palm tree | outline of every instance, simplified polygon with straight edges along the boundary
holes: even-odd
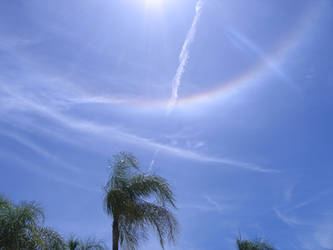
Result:
[[[71,237],[67,240],[67,246],[69,250],[77,250],[79,248],[80,244],[80,243],[79,239],[78,239],[73,236],[69,236]]]
[[[22,202],[17,205],[14,204],[0,195],[0,249],[64,249],[65,245],[61,235],[49,228],[41,226],[44,220],[44,215],[42,210],[39,205],[34,202]]]
[[[177,222],[169,208],[175,208],[174,195],[165,179],[157,175],[143,174],[140,170],[136,159],[132,154],[122,152],[114,156],[114,160],[110,165],[111,173],[108,181],[104,187],[105,193],[104,202],[107,214],[113,217],[112,234],[113,250],[118,250],[119,242],[122,247],[132,250],[136,249],[140,241],[147,238],[149,228],[153,228],[157,232],[161,246],[164,250],[165,239],[175,242],[175,235],[177,231]]]
[[[274,250],[275,248],[273,247],[268,243],[261,239],[249,240],[242,240],[240,236],[237,240],[237,244],[238,250]]]
[[[68,239],[67,244],[67,248],[70,250],[106,250],[108,249],[104,244],[102,241],[99,241],[94,238],[91,237],[86,239],[87,240],[81,240],[73,236],[72,236]]]
[[[37,244],[35,249],[48,249],[61,250],[65,249],[66,246],[63,238],[59,233],[48,227],[40,227],[38,231],[40,232],[37,235]]]

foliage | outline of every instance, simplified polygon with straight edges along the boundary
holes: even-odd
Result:
[[[91,237],[86,239],[87,240],[81,240],[73,236],[72,236],[68,239],[67,244],[67,246],[69,250],[104,250],[108,249],[102,241],[99,241],[94,238]]]
[[[63,237],[58,233],[52,229],[50,228],[44,227],[40,227],[39,229],[39,233],[37,234],[38,238],[39,236],[40,242],[39,246],[36,247],[36,249],[57,249],[61,250],[66,248],[66,246]]]
[[[249,240],[242,240],[240,236],[237,240],[237,246],[239,250],[275,250],[275,248],[265,241],[261,239]]]
[[[17,205],[14,204],[0,195],[0,249],[64,249],[65,245],[61,235],[49,228],[43,227],[44,215],[42,210],[39,205],[34,202],[22,202]]]
[[[79,249],[80,245],[80,243],[79,239],[75,238],[74,236],[70,236],[70,237],[67,241],[67,246],[69,250],[75,250]]]
[[[149,229],[153,229],[157,232],[162,248],[164,248],[165,240],[174,241],[177,230],[177,221],[169,208],[175,208],[175,201],[174,196],[166,180],[159,176],[142,173],[138,167],[138,163],[135,157],[128,153],[122,152],[114,156],[114,160],[110,166],[111,172],[110,177],[104,188],[105,192],[104,202],[107,214],[113,217],[113,249],[118,249],[118,239],[121,246],[127,249],[136,249],[141,240],[147,239]]]

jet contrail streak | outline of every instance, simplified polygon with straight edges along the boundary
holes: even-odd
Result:
[[[185,67],[187,63],[189,56],[189,50],[190,46],[194,39],[196,31],[196,27],[199,20],[200,19],[201,11],[203,4],[203,0],[198,0],[198,1],[195,8],[196,12],[190,28],[188,32],[182,48],[181,52],[179,56],[179,64],[175,75],[172,81],[172,93],[168,106],[168,113],[170,113],[173,109],[177,101],[178,97],[178,90],[180,85],[180,81],[184,72]]]

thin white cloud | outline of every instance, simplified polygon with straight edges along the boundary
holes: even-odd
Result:
[[[203,4],[203,0],[198,0],[196,4],[195,10],[196,12],[190,28],[188,32],[185,40],[183,44],[181,52],[179,56],[179,64],[174,77],[172,81],[172,92],[171,97],[169,101],[168,108],[168,113],[169,113],[173,110],[178,98],[178,91],[180,86],[180,82],[189,58],[189,50],[190,46],[194,39],[196,31],[198,21],[199,21],[201,15],[201,11]]]
[[[294,186],[291,186],[287,188],[284,192],[284,196],[286,201],[291,201],[293,194]]]
[[[214,157],[205,155],[192,151],[180,148],[162,144],[153,141],[148,139],[129,134],[123,134],[129,141],[145,145],[151,147],[160,149],[162,151],[187,159],[199,161],[211,163],[215,163],[223,165],[228,165],[234,167],[265,173],[277,173],[280,171],[260,167],[254,164],[233,160],[226,158]]]
[[[0,132],[1,135],[8,137],[14,140],[28,148],[36,153],[49,160],[56,162],[58,166],[63,168],[64,169],[69,170],[76,173],[82,173],[82,170],[65,162],[54,155],[48,152],[48,151],[34,143],[28,139],[21,136],[17,134],[14,134],[9,131],[6,131],[2,129]]]
[[[66,115],[60,112],[53,107],[48,106],[46,103],[40,103],[30,98],[25,97],[23,94],[16,90],[6,88],[6,91],[9,97],[13,99],[12,103],[12,108],[16,108],[21,111],[26,111],[33,112],[59,123],[63,126],[81,132],[99,136],[105,140],[115,139],[121,141],[128,142],[128,143],[147,147],[159,150],[172,155],[187,159],[192,160],[223,165],[224,167],[227,166],[265,173],[276,173],[280,171],[263,168],[254,164],[235,160],[226,158],[208,156],[189,150],[174,146],[172,146],[160,143],[148,138],[143,137],[123,131],[117,127],[103,125]]]
[[[297,235],[302,246],[302,249],[307,249],[311,250],[316,249],[324,249],[331,250],[333,245],[333,240],[332,236],[333,232],[333,217],[331,216],[324,216],[326,217],[317,218],[309,223],[307,229],[309,230],[303,230],[299,233]]]
[[[0,158],[10,158],[11,162],[15,162],[14,166],[20,168],[22,168],[29,171],[42,176],[48,178],[53,181],[68,185],[69,186],[76,188],[78,188],[85,191],[100,192],[100,190],[96,188],[88,187],[87,185],[83,185],[79,183],[75,180],[66,178],[53,173],[51,174],[49,170],[45,169],[45,168],[35,164],[29,164],[28,162],[24,161],[8,152],[5,152],[0,150]]]
[[[150,165],[148,171],[149,172],[151,172],[155,163],[155,161],[157,154],[159,151],[157,148],[154,152],[152,159],[150,163]]]
[[[18,48],[23,48],[27,46],[35,44],[39,42],[39,40],[35,40],[27,39],[22,38],[13,36],[8,36],[8,34],[4,34],[2,33],[0,34],[2,38],[0,42],[0,50],[6,51],[8,53],[9,50],[15,50]]]
[[[202,212],[214,212],[222,214],[232,210],[234,209],[234,206],[230,205],[230,202],[223,204],[212,198],[211,196],[206,195],[203,197],[205,201],[200,203],[201,204],[190,204],[192,203],[186,204],[181,204],[180,207],[186,207],[196,209]]]
[[[332,238],[333,230],[333,222],[332,218],[326,218],[326,220],[321,222],[317,227],[314,236],[316,240],[322,248],[327,249],[332,249],[333,245],[333,236]]]
[[[220,213],[222,211],[218,209],[214,206],[205,204],[182,204],[178,207],[181,208],[187,208],[196,209],[202,212],[216,212]]]
[[[204,146],[205,144],[205,142],[201,141],[196,142],[193,146],[195,148],[199,148]]]
[[[289,209],[288,208],[288,212],[289,212],[302,208],[311,204],[319,200],[328,195],[330,195],[332,194],[332,190],[328,189],[326,190],[324,190],[314,195],[313,195],[308,199],[304,201],[297,204]]]
[[[205,198],[210,205],[214,208],[215,208],[216,211],[220,212],[224,212],[226,210],[226,206],[219,203],[215,200],[213,199],[209,196],[205,196]]]
[[[182,128],[176,131],[176,133],[164,135],[165,138],[170,139],[177,139],[175,140],[184,139],[192,139],[197,137],[200,136],[201,132],[200,134],[197,129],[186,127],[184,128]]]
[[[283,222],[289,226],[291,226],[300,225],[301,223],[294,218],[287,216],[283,214],[277,209],[275,207],[274,211],[277,217]]]

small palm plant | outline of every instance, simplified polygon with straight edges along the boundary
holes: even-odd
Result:
[[[104,202],[107,214],[113,217],[112,236],[113,234],[113,250],[118,250],[119,244],[126,249],[135,250],[141,240],[147,239],[149,229],[152,228],[157,232],[162,248],[164,248],[165,241],[168,239],[174,242],[177,229],[177,221],[169,208],[175,208],[174,195],[165,179],[159,176],[142,173],[139,168],[136,158],[130,154],[122,152],[114,156],[114,161],[110,164],[111,173],[109,179],[104,187],[105,193]]]

